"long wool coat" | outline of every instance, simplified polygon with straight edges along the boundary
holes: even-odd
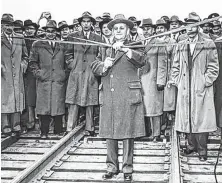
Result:
[[[215,103],[216,115],[217,123],[218,127],[222,127],[222,43],[220,42],[216,42],[217,50],[218,51],[219,65],[220,70],[219,75],[215,83]],[[220,39],[221,40],[222,40],[222,36]],[[219,40],[219,38],[217,39]]]
[[[63,45],[55,42],[55,47],[54,52],[49,43],[45,41],[35,41],[33,45],[30,55],[30,68],[32,69],[33,73],[37,80],[37,86],[36,113],[39,115],[49,115],[53,116],[65,114],[65,87],[66,77],[65,68],[64,49]]]
[[[66,63],[68,64],[68,68],[71,70],[69,76],[66,94],[66,103],[71,104],[75,104],[81,106],[98,105],[98,78],[95,77],[90,67],[91,63],[96,60],[97,55],[98,57],[99,47],[97,46],[90,46],[69,44],[65,52],[66,56]],[[82,42],[74,38],[76,37],[84,39],[82,38],[84,38],[83,32],[77,32],[69,35],[68,41]],[[101,42],[101,37],[91,32],[89,36],[89,39],[94,41]]]
[[[163,111],[174,111],[176,107],[176,88],[177,87],[173,86],[169,88],[167,87],[164,88],[164,107]],[[172,45],[170,45],[165,47],[165,53],[167,56],[166,60],[167,62],[167,83],[170,79],[170,74],[172,66],[173,58],[173,52],[174,46]],[[167,36],[166,36],[162,43],[166,44],[174,43],[177,42],[173,39]]]
[[[117,52],[115,56],[116,63],[111,69],[104,73],[103,72],[103,63],[106,57],[110,57],[111,53],[111,49],[109,48],[107,49],[103,48],[100,53],[96,60],[92,64],[92,69],[94,74],[98,76],[102,76],[100,85],[99,90],[100,116],[99,131],[99,135],[104,138],[118,139],[133,138],[145,136],[144,109],[142,94],[142,86],[139,77],[137,73],[138,68],[143,66],[144,62],[142,59],[142,55],[138,52],[132,51],[132,58],[130,59],[122,52]]]
[[[178,88],[177,106],[176,110],[175,129],[182,132],[188,133],[190,132],[189,111],[190,108],[191,112],[191,129],[192,133],[198,133],[216,131],[216,122],[214,100],[213,82],[215,81],[218,76],[219,72],[218,57],[217,51],[215,45],[213,41],[205,38],[198,33],[198,41],[206,41],[202,44],[196,44],[193,54],[192,58],[191,81],[191,86],[190,91],[189,88],[189,77],[188,56],[187,45],[178,45],[175,52],[174,60],[172,68],[172,80],[175,81]],[[186,43],[189,39],[184,39],[186,40],[179,42],[182,43]],[[189,103],[189,97],[191,97],[191,103]],[[191,92],[191,96],[189,96],[189,92]]]
[[[25,106],[25,95],[23,77],[23,73],[21,68],[24,66],[27,67],[28,61],[28,56],[27,51],[24,40],[21,35],[17,34],[13,34],[13,37],[21,37],[21,39],[17,38],[13,38],[12,45],[9,42],[5,35],[3,33],[1,43],[1,69],[2,67],[1,76],[1,113],[8,113],[21,112],[24,110]]]
[[[145,48],[145,52],[144,50],[145,55],[143,59],[144,59],[145,65],[142,69],[142,73],[141,78],[144,95],[145,112],[145,116],[151,117],[155,116],[159,116],[163,114],[163,104],[164,98],[163,91],[158,91],[157,88],[157,84],[164,85],[166,84],[167,68],[167,56],[163,47],[153,46],[151,45],[156,43],[160,43],[157,39],[153,38]]]

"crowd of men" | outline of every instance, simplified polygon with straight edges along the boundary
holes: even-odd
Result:
[[[95,132],[94,112],[96,107],[100,105],[100,122],[99,126],[100,136],[107,139],[107,173],[103,176],[106,180],[119,173],[118,164],[118,145],[117,140],[123,139],[125,152],[123,164],[124,177],[127,181],[132,179],[133,138],[145,136],[151,136],[155,142],[176,117],[175,127],[177,131],[186,133],[189,144],[186,150],[187,154],[197,151],[201,161],[205,161],[207,157],[207,145],[208,133],[213,131],[222,126],[222,77],[219,71],[222,60],[222,30],[220,21],[216,20],[193,27],[188,25],[200,22],[201,18],[194,12],[190,13],[187,18],[182,21],[175,15],[171,17],[163,16],[154,23],[151,18],[140,20],[133,16],[126,18],[121,13],[112,18],[109,13],[104,13],[101,17],[93,18],[89,12],[84,12],[80,18],[74,19],[72,25],[68,25],[65,19],[57,24],[52,18],[50,13],[43,13],[37,23],[29,19],[24,21],[18,20],[14,21],[12,14],[3,14],[1,21],[1,92],[1,126],[2,134],[15,136],[28,131],[34,129],[37,116],[40,121],[41,138],[47,138],[52,119],[54,124],[54,133],[59,135],[64,132],[70,132],[77,124],[80,111],[85,113],[85,135],[94,136]],[[161,35],[165,32],[185,26],[184,30],[169,34]],[[39,27],[39,21],[44,18],[48,20],[44,27]],[[123,46],[137,42],[135,48],[127,48]],[[212,13],[206,20],[218,17],[218,13]],[[112,48],[106,47],[100,43],[110,44]],[[86,44],[91,42],[99,43],[95,45]],[[144,45],[144,49],[138,48],[140,44]],[[159,47],[158,44],[165,44]]]

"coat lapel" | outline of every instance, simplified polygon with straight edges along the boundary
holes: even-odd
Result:
[[[156,43],[155,42],[155,38],[152,38],[148,43],[145,48],[145,53],[146,53],[154,46],[152,44]]]
[[[90,31],[89,40],[91,40],[95,41],[95,35],[91,32]],[[90,45],[86,45],[85,48],[84,52],[86,52],[91,46]]]
[[[185,43],[181,45],[181,51],[184,58],[184,60],[187,66],[188,66],[188,55],[187,44],[185,44],[189,41],[188,40],[187,38],[183,43]]]
[[[13,36],[12,41],[12,50],[11,54],[13,54],[15,51],[17,45],[22,46],[24,45],[19,45],[19,39],[17,38],[13,38],[17,35],[15,35],[13,33],[12,38]]]
[[[51,47],[51,46],[48,41],[43,41],[44,46],[44,50],[45,49],[52,55],[53,55],[53,51]]]
[[[3,34],[1,42],[9,49],[11,50],[12,48],[12,46],[5,35],[6,34]]]
[[[59,43],[55,43],[55,47],[53,55],[55,56],[60,50],[60,44]]]

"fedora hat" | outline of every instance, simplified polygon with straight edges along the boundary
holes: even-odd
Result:
[[[158,19],[156,22],[155,27],[160,26],[164,26],[167,30],[169,28],[169,24],[167,23],[166,22],[166,21],[162,19]]]
[[[74,26],[78,24],[79,24],[79,23],[78,19],[73,19],[73,24],[69,25],[69,28],[73,29]]]
[[[104,19],[111,19],[111,17],[110,13],[106,12],[104,12],[101,18]]]
[[[13,24],[14,21],[13,16],[14,15],[5,13],[4,15],[3,13],[1,20],[1,24]]]
[[[150,26],[154,28],[155,28],[155,25],[153,23],[151,18],[146,18],[148,19],[143,19],[142,21],[142,25],[139,27],[142,28],[148,26]]]
[[[107,24],[109,25],[107,25],[110,30],[112,30],[113,26],[118,23],[123,23],[129,26],[130,29],[132,29],[134,25],[134,24],[131,20],[127,20],[123,14],[118,14],[116,15],[115,15],[114,19]]]
[[[186,24],[190,24],[200,22],[201,20],[199,16],[200,15],[198,15],[194,12],[190,12],[192,13],[189,13],[188,17],[184,19]]]
[[[23,29],[24,28],[23,23],[23,21],[21,20],[15,20],[13,23],[13,24],[15,28],[19,28]]]
[[[213,21],[212,25],[213,23],[213,27],[220,27],[221,29],[221,25],[220,21],[216,20],[214,21]]]
[[[175,15],[171,16],[171,18],[169,19],[169,23],[174,22],[179,22],[180,25],[184,24],[183,23],[179,18],[177,15]]]
[[[100,22],[104,19],[102,17],[98,16],[95,18],[96,22]]]
[[[220,16],[218,13],[213,13],[209,15],[208,18],[209,19],[214,18]]]
[[[169,19],[170,20],[168,16],[165,15],[160,18],[162,19],[167,23],[169,23]]]
[[[96,23],[96,21],[92,16],[90,12],[86,11],[87,12],[84,12],[80,18],[78,18],[79,23],[81,24],[83,18],[90,18],[93,23],[94,26]]]
[[[213,23],[209,22],[207,23],[201,24],[200,27],[208,26],[212,28],[213,27]],[[208,18],[204,18],[203,21],[206,20],[208,20]]]
[[[24,28],[29,26],[33,26],[37,29],[40,28],[38,27],[40,26],[35,23],[31,21],[33,20],[28,19],[24,21]]]
[[[63,28],[68,27],[69,27],[69,26],[66,21],[62,21],[58,23],[58,29],[60,32]]]
[[[58,30],[56,21],[54,20],[50,20],[45,24],[47,25],[41,28],[45,30],[48,28],[53,28],[57,30]]]
[[[108,18],[104,18],[100,23],[99,21],[99,26],[102,31],[102,26],[107,23],[108,23],[114,19]]]
[[[139,26],[141,23],[141,21],[137,20],[136,17],[132,16],[127,19],[131,21],[132,21],[132,22],[137,24]]]

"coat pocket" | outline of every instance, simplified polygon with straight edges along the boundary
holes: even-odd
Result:
[[[104,101],[103,96],[103,84],[102,82],[99,86],[99,104],[102,105],[103,105],[103,99]]]
[[[130,81],[132,82],[128,82],[129,92],[129,97],[128,101],[129,101],[131,105],[134,105],[142,103],[142,93],[141,95],[142,89],[142,85],[140,81]]]

